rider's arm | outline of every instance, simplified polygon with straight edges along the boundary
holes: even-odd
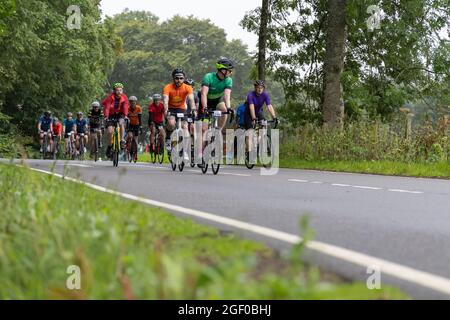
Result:
[[[163,95],[164,101],[164,113],[167,114],[169,106],[169,96],[165,94]]]
[[[224,101],[227,109],[231,109],[231,89],[227,88],[224,91]]]
[[[201,100],[200,102],[202,111],[205,111],[207,108],[207,96],[209,91],[209,87],[204,85],[203,85],[201,89]]]
[[[276,118],[276,115],[273,107],[270,103],[267,107],[270,114],[271,114],[273,120],[274,119]]]
[[[257,119],[256,118],[255,110],[255,106],[252,102],[249,106],[250,113],[252,121],[253,120]]]
[[[42,131],[41,128],[41,122],[39,119],[38,126],[37,127],[39,132]]]
[[[192,92],[188,97],[191,108],[192,111],[196,111],[196,106],[195,102],[194,95]]]

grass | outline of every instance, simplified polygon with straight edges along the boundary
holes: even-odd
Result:
[[[439,178],[450,179],[450,163],[408,163],[389,161],[348,161],[340,160],[332,161],[304,160],[284,157],[280,155],[280,168],[305,169],[310,169],[340,172],[366,173],[375,174],[399,176],[420,177]]]
[[[241,239],[233,235],[222,233],[215,229],[197,224],[190,220],[177,218],[157,208],[147,206],[93,190],[80,184],[64,181],[59,178],[8,165],[1,164],[0,169],[0,189],[2,209],[0,213],[0,299],[241,299],[402,299],[407,297],[397,289],[385,286],[380,290],[368,290],[364,284],[344,282],[337,277],[327,277],[316,268],[304,265],[296,254],[293,258],[281,257],[275,252],[258,243]],[[70,291],[66,288],[67,270],[72,264],[81,267],[81,290]]]

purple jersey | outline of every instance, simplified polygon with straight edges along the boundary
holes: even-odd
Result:
[[[263,108],[264,104],[264,102],[267,106],[271,104],[270,96],[267,92],[263,92],[262,94],[258,96],[255,91],[251,91],[248,95],[247,98],[247,102],[249,107],[253,103],[255,107],[255,114],[257,115],[262,112],[263,112]]]

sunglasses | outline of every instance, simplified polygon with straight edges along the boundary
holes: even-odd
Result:
[[[173,79],[178,80],[184,80],[184,78],[182,77],[176,77]]]

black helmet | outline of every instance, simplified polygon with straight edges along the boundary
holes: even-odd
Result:
[[[48,110],[44,112],[44,114],[46,117],[50,117],[52,114],[52,112]]]
[[[234,62],[231,60],[227,58],[222,58],[217,62],[216,67],[218,70],[227,69],[225,70],[230,70],[234,69]]]
[[[185,73],[183,69],[179,68],[175,68],[177,69],[173,70],[172,74],[172,78],[175,78],[177,76],[181,76],[185,77]]]
[[[255,88],[257,86],[263,86],[265,89],[265,85],[266,87],[265,81],[261,80],[256,80],[254,83]]]
[[[195,81],[192,79],[186,79],[185,82],[187,85],[194,87],[195,85]]]

